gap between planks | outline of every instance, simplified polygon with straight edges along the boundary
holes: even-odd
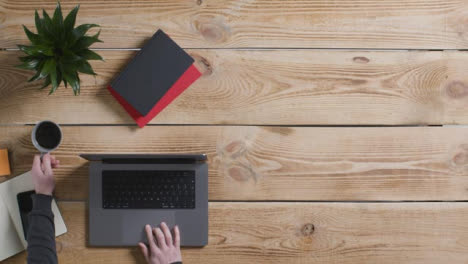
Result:
[[[209,200],[208,203],[305,203],[303,204],[310,203],[333,203],[340,204],[342,203],[347,204],[351,203],[370,204],[395,203],[393,204],[404,203],[468,203],[468,200],[392,200],[358,200],[354,201],[340,200]],[[56,199],[57,202],[78,203],[89,202],[86,200],[64,199]]]
[[[439,52],[443,51],[454,52],[464,52],[468,51],[468,49],[405,49],[383,48],[315,48],[293,47],[251,47],[229,48],[206,48],[202,47],[200,48],[192,47],[188,47],[183,50],[235,50],[244,51],[254,50],[258,51],[265,50],[265,51],[270,50],[312,50],[335,51],[376,51],[399,52],[427,52],[434,51]],[[91,48],[91,50],[98,51],[138,51],[142,48]],[[19,48],[0,48],[0,51],[19,51]]]
[[[204,127],[208,126],[219,127],[319,127],[323,128],[358,127],[420,127],[464,127],[468,126],[464,124],[453,125],[435,124],[416,124],[398,125],[376,124],[369,125],[365,124],[359,125],[344,124],[340,125],[316,125],[312,124],[308,125],[294,125],[260,124],[195,124],[148,124],[144,127],[173,126],[171,127],[180,126],[188,126],[186,127],[195,126],[200,126]],[[81,126],[88,127],[100,127],[111,126],[109,127],[124,126],[137,127],[137,125],[132,123],[124,124],[126,123],[120,124],[63,124],[57,123],[61,126],[66,127],[77,127]],[[11,127],[32,126],[37,125],[34,123],[17,124],[13,123],[0,123],[0,127]]]

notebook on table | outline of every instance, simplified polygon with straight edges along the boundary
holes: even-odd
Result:
[[[162,30],[158,30],[113,82],[108,86],[110,92],[136,122],[141,128],[145,125],[160,112],[196,80],[202,75],[193,64],[194,60],[168,36]]]
[[[34,188],[31,172],[27,172],[0,184],[0,235],[2,243],[0,245],[0,261],[1,261],[22,251],[27,248],[27,242],[25,238],[17,197],[18,194],[24,192],[35,189]],[[52,211],[54,215],[55,235],[58,236],[67,232],[67,229],[54,199],[52,202]]]

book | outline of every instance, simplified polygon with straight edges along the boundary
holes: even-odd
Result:
[[[20,193],[33,190],[34,186],[31,173],[27,172],[23,174],[13,178],[0,184],[0,237],[2,237],[2,244],[0,248],[0,261],[1,261],[22,251],[27,248],[27,242],[24,237],[24,233],[21,220],[20,212],[17,200],[17,195]],[[54,215],[55,231],[55,235],[58,236],[67,232],[67,229],[54,199],[52,202],[52,211]]]
[[[145,117],[142,115],[134,108],[121,96],[108,85],[108,89],[111,93],[116,99],[124,108],[135,121],[139,127],[143,127],[149,122],[167,106],[184,91],[197,79],[202,75],[192,64],[187,70],[171,88],[156,104]]]
[[[111,93],[137,123],[141,128],[145,125],[195,81],[202,75],[194,65],[194,60],[168,36],[162,30],[158,30],[153,36],[135,56],[122,72],[112,82],[107,88]]]

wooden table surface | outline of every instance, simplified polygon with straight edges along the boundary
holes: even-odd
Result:
[[[77,156],[82,153],[207,153],[209,158],[209,245],[201,249],[182,249],[184,263],[468,263],[468,127],[468,40],[468,0],[263,0],[137,0],[101,0],[61,1],[65,13],[80,2],[77,23],[101,24],[103,42],[94,46],[106,61],[93,63],[98,77],[83,76],[81,96],[73,96],[72,90],[61,87],[53,96],[38,90],[39,84],[25,83],[32,73],[14,68],[19,54],[14,45],[27,43],[21,24],[33,27],[34,9],[54,10],[56,0],[1,0],[0,8],[0,147],[8,147],[14,174],[1,181],[29,170],[34,150],[30,139],[32,124],[47,118],[63,125],[64,141],[55,154],[63,164],[56,172],[56,196],[69,231],[57,239],[59,263],[143,263],[137,248],[87,248],[87,162]],[[158,28],[162,29],[194,57],[203,76],[142,130],[137,128],[127,114],[106,90],[106,86]],[[22,252],[4,263],[24,263],[26,254]]]

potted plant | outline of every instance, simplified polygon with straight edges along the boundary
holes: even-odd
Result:
[[[79,4],[63,19],[60,2],[58,2],[52,18],[43,9],[43,16],[41,19],[36,9],[35,14],[35,24],[37,33],[31,32],[27,27],[23,25],[24,31],[32,45],[18,45],[18,48],[27,55],[19,58],[22,63],[16,67],[35,71],[35,75],[27,81],[30,82],[40,80],[45,80],[40,90],[51,85],[49,95],[56,91],[63,80],[64,87],[71,86],[75,95],[80,94],[80,82],[79,73],[96,75],[88,60],[103,60],[101,56],[89,49],[91,45],[97,42],[102,42],[99,38],[100,31],[96,34],[92,36],[86,35],[87,31],[91,28],[100,26],[95,24],[83,24],[75,27],[76,18],[79,8]]]

